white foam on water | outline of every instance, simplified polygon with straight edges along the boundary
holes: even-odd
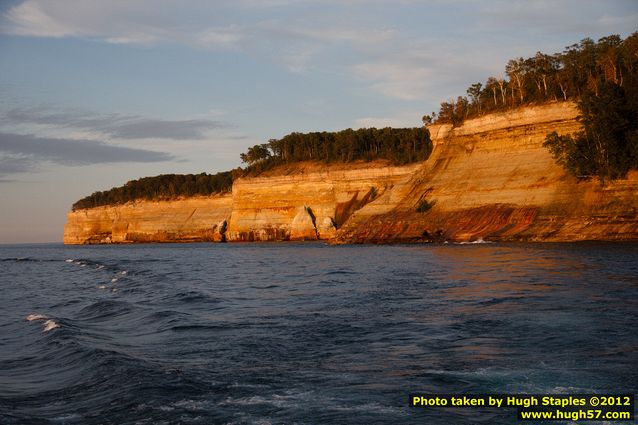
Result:
[[[111,283],[115,283],[120,279],[116,278],[112,278],[114,279],[111,279]]]
[[[128,271],[125,270],[120,273],[122,275],[127,275]]]
[[[69,263],[73,263],[74,261],[74,259],[66,259],[65,262]]]
[[[117,292],[118,290],[119,289],[116,288],[112,289],[112,292]]]
[[[404,409],[399,409],[394,407],[382,405],[374,402],[364,404],[351,406],[334,406],[330,408],[338,411],[351,412],[373,412],[378,413],[399,415],[404,414]]]
[[[39,314],[29,314],[26,318],[27,321],[44,320],[48,319],[47,316]]]
[[[44,323],[44,325],[43,332],[47,332],[60,327],[58,323],[57,323],[53,320],[46,320]]]
[[[310,400],[322,402],[317,397],[310,392],[302,392],[300,393],[288,392],[284,395],[278,394],[272,394],[263,396],[257,395],[248,397],[236,398],[229,397],[219,404],[243,405],[247,406],[256,405],[264,405],[262,404],[271,405],[280,408],[284,408],[299,405]]]
[[[102,269],[106,267],[103,265],[99,265],[98,264],[97,269]]]
[[[481,237],[479,237],[479,238],[473,241],[467,241],[459,242],[458,244],[462,245],[471,244],[487,244],[494,243],[491,241],[486,241]]]
[[[99,289],[106,289],[106,285],[101,285],[100,284]]]
[[[68,414],[52,418],[51,421],[56,422],[61,422],[65,423],[71,421],[80,421],[82,418],[82,416],[74,413],[75,414]]]

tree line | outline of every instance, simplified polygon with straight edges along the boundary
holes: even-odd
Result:
[[[439,112],[424,116],[423,120],[426,124],[431,122],[461,124],[464,120],[497,110],[507,109],[530,103],[541,103],[552,101],[580,100],[584,95],[599,95],[605,84],[609,83],[622,87],[635,86],[638,69],[638,33],[634,33],[624,40],[618,35],[611,35],[600,39],[596,42],[590,38],[586,38],[575,44],[566,47],[563,52],[552,54],[538,52],[532,57],[511,59],[505,64],[504,75],[489,77],[485,83],[478,82],[470,85],[466,91],[467,96],[458,96],[456,100],[449,100],[441,103]]]
[[[279,139],[272,139],[267,143],[253,146],[239,156],[246,165],[246,174],[254,174],[281,164],[287,164],[302,161],[319,161],[327,163],[336,162],[350,162],[358,160],[369,161],[377,159],[385,159],[397,165],[426,160],[432,151],[432,143],[427,129],[422,127],[414,128],[388,128],[379,129],[373,128],[364,128],[356,130],[350,129],[334,132],[291,133]]]
[[[201,195],[205,196],[217,193],[229,192],[232,188],[233,176],[233,170],[214,174],[167,174],[151,177],[146,177],[130,181],[122,186],[103,191],[96,192],[74,203],[72,207],[73,210],[102,206],[106,205],[123,204],[130,201],[143,199],[147,200],[170,199],[182,196],[192,196]]]
[[[267,143],[253,146],[239,156],[247,167],[210,175],[205,173],[193,175],[166,174],[129,181],[125,185],[108,190],[96,192],[74,203],[73,210],[109,205],[121,204],[138,199],[152,200],[176,198],[182,196],[207,195],[231,191],[234,178],[257,174],[275,166],[302,161],[347,162],[362,160],[386,159],[395,164],[403,164],[426,160],[433,147],[426,128],[382,129],[369,128],[357,130],[349,129],[337,132],[291,133],[280,139],[272,139]]]

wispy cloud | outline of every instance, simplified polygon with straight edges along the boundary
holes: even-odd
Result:
[[[12,154],[4,153],[0,153],[0,182],[10,182],[14,179],[4,179],[3,176],[32,171],[36,168],[36,162],[33,158]]]
[[[110,145],[100,141],[51,138],[9,133],[0,133],[0,175],[14,174],[36,170],[44,162],[68,166],[113,163],[141,163],[160,162],[174,160],[174,156],[168,153]]]
[[[202,139],[209,130],[225,128],[227,125],[219,121],[207,119],[167,120],[146,118],[132,115],[112,114],[103,115],[79,111],[57,110],[41,107],[33,107],[29,108],[16,108],[10,109],[0,114],[0,124],[8,125],[25,124],[33,124],[84,130],[103,134],[108,137],[127,139],[139,139],[152,138],[178,140],[188,140]]]
[[[428,87],[428,82],[431,78],[434,71],[425,61],[421,64],[414,63],[408,64],[406,60],[397,61],[380,59],[380,60],[358,64],[353,67],[356,74],[362,79],[369,82],[372,88],[387,96],[405,100],[414,100],[422,98]]]

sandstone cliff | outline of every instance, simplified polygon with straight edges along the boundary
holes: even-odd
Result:
[[[332,165],[302,163],[276,170],[256,178],[244,178],[234,181],[232,195],[158,202],[141,202],[69,212],[64,243],[136,242],[141,241],[215,241],[331,240],[337,243],[500,240],[543,240],[550,241],[638,239],[638,173],[633,172],[625,179],[602,186],[597,180],[579,181],[557,165],[542,144],[547,133],[554,131],[564,135],[578,131],[577,108],[570,102],[528,107],[469,120],[456,129],[448,125],[434,125],[429,127],[434,146],[432,156],[424,163],[394,168],[382,162]],[[428,211],[417,212],[419,205],[432,206]]]
[[[229,194],[224,196],[196,197],[164,201],[139,201],[122,205],[107,206],[71,211],[68,215],[64,231],[64,244],[105,243],[162,242],[222,241],[226,226],[226,221],[230,216],[233,200]]]
[[[384,163],[355,163],[357,164],[337,165],[299,164],[292,169],[290,174],[278,175],[253,178],[243,178],[235,181],[233,185],[233,207],[226,236],[229,241],[302,240],[333,239],[336,235],[337,231],[349,218],[354,212],[388,191],[398,182],[412,175],[421,165],[391,167]]]
[[[449,125],[432,125],[430,131],[435,147],[425,166],[408,179],[395,186],[392,195],[394,200],[381,198],[357,212],[341,230],[336,238],[341,242],[390,242],[440,240],[470,241],[477,240],[533,240],[556,241],[638,239],[638,173],[630,173],[628,179],[601,186],[597,179],[579,181],[559,167],[542,144],[547,133],[555,130],[560,134],[573,133],[581,128],[577,120],[578,110],[572,103],[555,103],[494,114],[466,121],[461,127],[453,128]],[[434,206],[424,214],[416,211],[421,199]]]

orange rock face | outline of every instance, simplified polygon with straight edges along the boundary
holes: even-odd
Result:
[[[233,186],[233,207],[226,236],[229,241],[318,240],[330,240],[335,237],[339,229],[355,211],[391,189],[394,184],[413,174],[420,166],[391,167],[384,163],[356,163],[332,165],[302,164],[291,173],[236,180]]]
[[[435,147],[425,166],[408,179],[395,186],[386,196],[394,196],[394,200],[378,199],[357,212],[339,232],[336,240],[343,243],[433,241],[513,240],[538,241],[612,240],[638,240],[638,173],[632,171],[625,180],[618,180],[603,186],[595,179],[579,181],[557,165],[543,144],[546,134],[554,130],[561,134],[574,133],[582,128],[576,119],[579,110],[572,103],[554,103],[490,115],[466,121],[461,127],[452,129],[450,125],[434,125],[429,128]],[[421,214],[416,210],[423,199],[433,208]]]
[[[424,163],[395,168],[383,162],[340,164],[301,163],[270,171],[260,177],[236,179],[231,195],[152,202],[139,202],[69,212],[64,241],[69,244],[138,242],[328,240],[338,243],[371,243],[496,240],[517,241],[638,240],[638,172],[631,172],[627,178],[602,185],[595,179],[580,181],[563,170],[542,145],[547,133],[569,134],[580,130],[577,107],[571,103],[555,103],[492,114],[466,121],[462,126],[434,125],[429,127],[434,146],[432,156]]]
[[[222,241],[232,206],[232,199],[230,195],[224,196],[196,197],[166,201],[140,201],[123,205],[107,206],[68,212],[64,235],[64,244],[115,243],[154,242],[179,242]]]

